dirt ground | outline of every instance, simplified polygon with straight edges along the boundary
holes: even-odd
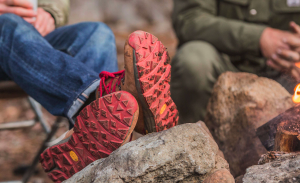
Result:
[[[172,7],[172,0],[154,0],[150,1],[144,0],[90,0],[86,1],[78,0],[72,0],[70,13],[69,24],[72,24],[84,21],[100,21],[108,24],[112,29],[115,34],[118,54],[119,69],[124,68],[123,50],[124,44],[127,37],[130,33],[138,29],[147,31],[157,36],[164,44],[168,49],[171,57],[175,54],[177,41],[171,25],[170,19]],[[46,136],[39,124],[29,129],[10,131],[0,131],[0,181],[19,180],[22,178],[21,172],[16,172],[17,169],[29,165]],[[34,115],[26,99],[0,100],[0,123],[19,120],[32,119]],[[40,165],[38,165],[36,175],[29,181],[36,183],[46,183],[51,182],[43,171]],[[47,121],[52,125],[56,118],[44,110],[44,114]],[[58,136],[67,130],[68,127],[67,123],[63,123],[57,135]]]

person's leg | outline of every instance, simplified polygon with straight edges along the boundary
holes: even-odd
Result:
[[[99,73],[103,71],[114,72],[118,71],[117,55],[116,50],[115,38],[113,33],[109,27],[103,23],[99,22],[85,22],[59,28],[47,35],[45,38],[53,47],[53,48],[61,51],[75,58],[75,61],[79,61],[89,68],[93,70],[97,73]],[[91,102],[95,100],[95,87],[90,89],[94,91],[86,90],[83,94],[86,96],[91,96],[85,103],[81,108],[85,107],[87,105]],[[79,109],[78,105],[74,104],[68,112],[67,116],[73,116],[77,113]]]
[[[102,71],[114,72],[118,71],[117,57],[115,41],[114,34],[108,26],[103,23],[99,22],[83,22],[85,23],[74,24],[76,25],[65,26],[57,29],[46,36],[45,39],[56,49],[66,53],[83,63],[88,67],[95,71],[96,73],[100,73]]]
[[[45,107],[52,115],[72,117],[73,116],[68,115],[71,108],[75,111],[79,109],[92,91],[94,91],[99,85],[98,73],[91,69],[76,58],[55,49],[38,33],[34,27],[26,22],[20,17],[13,14],[5,14],[0,16],[0,67],[10,79],[16,82],[22,89]]]
[[[181,46],[171,63],[172,67],[171,92],[172,97],[179,110],[179,123],[194,123],[200,120],[204,120],[207,104],[210,97],[212,89],[219,76],[224,72],[229,71],[237,71],[229,62],[229,60],[223,58],[217,50],[211,44],[201,41],[191,41]]]

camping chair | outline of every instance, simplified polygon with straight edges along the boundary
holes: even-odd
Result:
[[[8,130],[28,128],[33,126],[38,122],[41,124],[45,132],[46,134],[47,132],[47,137],[40,148],[35,157],[30,167],[26,172],[24,176],[22,181],[7,181],[4,183],[24,183],[28,182],[28,181],[34,172],[36,166],[39,160],[39,157],[42,152],[49,146],[48,142],[50,141],[55,134],[59,127],[61,122],[63,121],[63,118],[59,117],[50,130],[50,128],[48,124],[44,118],[43,115],[40,104],[30,97],[18,86],[13,82],[9,81],[4,81],[6,82],[0,82],[0,99],[5,99],[22,98],[27,97],[30,105],[35,114],[35,118],[31,120],[0,123],[0,131],[3,130]]]

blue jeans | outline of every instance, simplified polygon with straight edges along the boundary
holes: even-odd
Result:
[[[33,26],[25,21],[20,17],[13,14],[5,14],[0,16],[0,80],[12,80],[20,86],[25,92],[36,100],[52,114],[58,116],[63,116],[68,117],[72,122],[72,118],[88,98],[90,94],[94,92],[99,85],[99,73],[102,71],[114,72],[118,70],[115,40],[113,33],[106,25],[102,23],[90,22],[62,27],[57,29],[45,37],[42,37]]]

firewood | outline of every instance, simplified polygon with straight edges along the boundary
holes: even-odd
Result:
[[[282,122],[278,125],[275,140],[275,144],[274,149],[275,151],[292,152],[300,151],[300,118],[299,121],[286,121]]]
[[[277,150],[274,148],[275,144],[275,138],[278,131],[278,128],[282,122],[286,122],[291,125],[287,125],[293,128],[293,124],[296,125],[300,123],[300,104],[298,104],[279,115],[257,129],[256,132],[257,135],[266,149],[269,151]],[[288,129],[284,131],[289,131],[291,130]],[[295,132],[293,131],[291,131],[291,132]]]

